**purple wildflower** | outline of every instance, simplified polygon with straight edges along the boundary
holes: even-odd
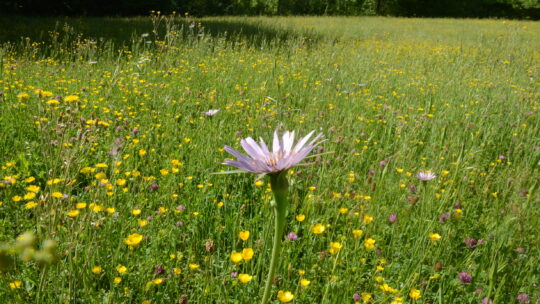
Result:
[[[439,221],[444,223],[445,222],[449,219],[450,215],[450,213],[444,213],[439,216]]]
[[[464,241],[466,245],[466,246],[471,249],[472,249],[476,248],[477,244],[477,240],[473,238],[468,238]]]
[[[293,232],[291,232],[287,235],[287,239],[292,241],[296,241],[298,240],[298,236]]]
[[[466,285],[471,283],[472,281],[472,276],[469,274],[465,272],[460,272],[458,275],[458,277],[462,284]]]
[[[158,275],[159,275],[165,272],[165,269],[161,266],[156,266],[154,270],[154,273]]]
[[[390,215],[388,219],[389,222],[392,223],[396,222],[397,220],[397,214],[394,213]]]
[[[482,304],[492,304],[493,302],[492,300],[487,297],[486,297],[482,300]]]
[[[523,303],[526,304],[530,303],[530,300],[528,294],[524,293],[520,293],[522,294],[518,294],[517,299],[519,303]]]

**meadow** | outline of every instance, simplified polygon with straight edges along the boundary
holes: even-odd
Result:
[[[0,18],[0,242],[0,297],[3,303],[247,303],[260,301],[268,267],[273,229],[269,180],[252,174],[214,175],[234,168],[221,164],[231,156],[222,149],[226,144],[241,151],[240,140],[247,137],[270,139],[274,131],[295,130],[300,137],[315,129],[326,138],[304,165],[288,170],[291,205],[287,216],[282,255],[273,284],[271,303],[540,303],[540,90],[540,22],[500,20],[410,19],[375,17],[232,17],[198,18],[156,15],[142,18]],[[420,181],[416,174],[428,170],[437,176],[430,181]]]

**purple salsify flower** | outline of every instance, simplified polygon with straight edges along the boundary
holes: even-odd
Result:
[[[293,241],[294,241],[298,240],[298,236],[293,232],[291,232],[287,235],[287,239]]]
[[[152,183],[154,184],[151,184],[149,188],[151,192],[152,191],[156,191],[159,187],[157,183]]]
[[[454,209],[462,209],[462,205],[460,201],[457,201],[453,206]]]
[[[112,149],[108,152],[110,156],[116,156],[118,154],[118,150],[116,147]]]
[[[273,138],[272,153],[261,138],[259,144],[250,137],[241,140],[240,143],[248,156],[241,154],[228,145],[224,147],[225,151],[236,157],[238,160],[226,160],[224,164],[236,167],[243,171],[262,174],[271,173],[278,173],[297,165],[322,141],[317,142],[322,136],[322,132],[308,143],[308,141],[315,131],[310,132],[308,135],[300,139],[297,144],[293,147],[295,134],[295,131],[285,131],[280,140],[276,131]]]
[[[139,131],[137,128],[135,128],[132,130],[132,134],[134,135],[137,135]]]
[[[375,174],[375,170],[371,169],[368,171],[368,173],[371,177],[372,176]]]
[[[179,227],[184,225],[182,221],[179,221],[174,224]]]
[[[236,278],[238,274],[237,272],[232,272],[231,275],[232,278]]]
[[[503,155],[499,155],[498,159],[499,157],[499,160],[504,160],[505,158],[505,156]]]
[[[416,177],[420,180],[425,182],[428,181],[429,181],[437,177],[433,172],[429,171],[423,172],[425,171],[420,171],[422,172],[417,173]]]
[[[410,185],[408,188],[411,194],[412,192],[412,194],[416,193],[416,186],[414,185]]]
[[[353,296],[353,301],[357,302],[360,301],[361,297],[361,295],[357,293],[356,292]]]
[[[183,205],[179,205],[175,208],[179,211],[184,211],[185,209],[185,207]]]
[[[477,240],[473,238],[467,238],[465,241],[466,246],[471,249],[472,249],[476,248],[477,244]]]
[[[472,281],[472,277],[469,273],[465,272],[460,272],[458,275],[458,277],[462,284],[466,285],[471,283]]]
[[[527,304],[531,302],[530,301],[528,294],[524,293],[522,293],[517,295],[517,299],[519,303]]]
[[[394,213],[390,215],[388,219],[389,222],[392,223],[396,222],[397,220],[397,214]]]
[[[439,216],[439,221],[441,222],[445,222],[449,219],[450,215],[450,213],[444,213]]]

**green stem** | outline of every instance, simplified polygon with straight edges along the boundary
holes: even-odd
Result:
[[[270,297],[272,283],[276,267],[280,257],[281,247],[281,241],[284,233],[286,213],[288,206],[288,182],[286,176],[286,172],[270,175],[271,181],[271,187],[274,194],[275,202],[273,206],[275,219],[274,224],[274,235],[270,266],[268,273],[263,296],[261,304],[266,304]]]

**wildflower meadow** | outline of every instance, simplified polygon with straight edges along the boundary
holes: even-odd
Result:
[[[156,13],[146,18],[0,18],[0,303],[390,303],[460,303],[540,303],[540,23],[534,21],[368,17],[215,17],[201,18]]]

